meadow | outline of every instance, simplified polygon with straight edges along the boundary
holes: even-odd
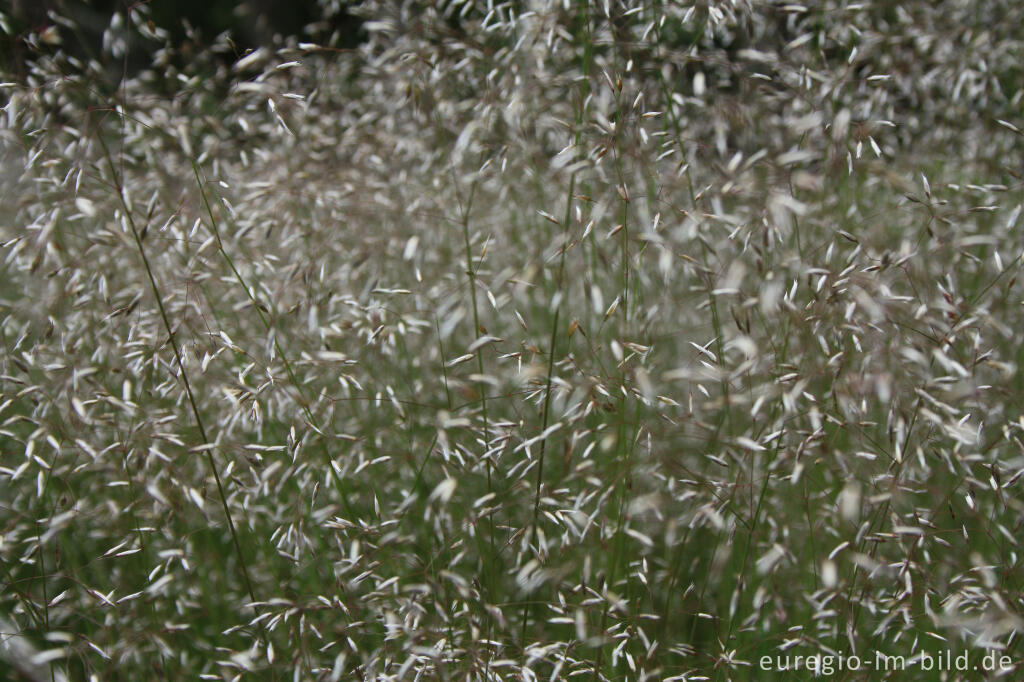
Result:
[[[26,74],[0,76],[0,631],[0,675],[17,680],[524,680],[1011,679],[1021,671],[1024,354],[1021,333],[1024,176],[1024,7],[1015,2],[806,3],[375,0],[345,6],[364,20],[365,40],[353,50],[294,37],[242,54],[226,34],[172,44],[141,3],[113,16],[100,53],[80,59],[61,48],[75,24],[63,18],[19,38],[35,50]],[[905,671],[837,668],[878,655],[904,657]],[[970,661],[971,671],[924,669],[922,662],[947,650]],[[151,64],[134,74],[125,66],[146,45]],[[994,651],[1009,664],[977,673]],[[804,668],[780,670],[779,658],[800,656]]]

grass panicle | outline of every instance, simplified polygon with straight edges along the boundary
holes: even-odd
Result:
[[[78,14],[14,32],[31,60],[0,78],[0,393],[0,679],[667,680],[862,679],[850,657],[904,666],[893,677],[929,676],[921,662],[946,653],[1008,680],[1021,672],[1024,350],[1017,336],[1022,290],[1021,58],[1020,3],[628,3],[370,1],[344,5],[364,23],[358,47],[343,47],[316,25],[245,54],[226,35],[173,42],[145,2],[120,12],[92,57],[71,54]]]

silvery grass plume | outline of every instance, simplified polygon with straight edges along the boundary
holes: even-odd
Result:
[[[172,46],[141,4],[119,14],[103,53],[85,61],[42,46],[23,80],[3,77],[0,329],[4,346],[0,419],[4,629],[33,646],[54,678],[351,679],[765,679],[793,673],[762,666],[763,657],[900,655],[913,662],[934,649],[1007,655],[1019,669],[1022,434],[1019,351],[1021,170],[1020,9],[1015,2],[860,4],[473,2],[358,2],[366,39],[355,51],[293,38],[238,56],[227,35]],[[158,45],[148,70],[110,85],[111,68],[140,41]]]
[[[39,651],[23,637],[19,635],[21,629],[5,618],[0,618],[0,656],[13,673],[26,680],[33,682],[52,679],[58,682],[66,682],[67,678],[60,668],[51,663],[54,659],[63,657],[63,652],[59,649]],[[51,655],[51,650],[58,653]]]

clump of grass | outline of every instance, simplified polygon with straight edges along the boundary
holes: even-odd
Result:
[[[85,64],[54,50],[31,63],[26,79],[4,83],[0,151],[3,166],[0,418],[4,629],[33,655],[19,675],[107,679],[150,677],[362,679],[755,679],[792,674],[758,667],[763,655],[918,655],[940,643],[979,660],[988,649],[1014,656],[1020,622],[1021,361],[1014,327],[1020,303],[1020,39],[1010,33],[1016,4],[770,6],[367,2],[367,42],[351,52],[290,40],[222,64],[226,40],[199,48],[191,70],[177,71],[169,43],[141,75],[104,88],[117,47]],[[142,4],[125,15],[117,29],[159,40]]]

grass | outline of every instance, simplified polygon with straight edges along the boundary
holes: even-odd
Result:
[[[24,81],[3,78],[0,304],[0,517],[1,671],[18,679],[759,679],[864,678],[850,662],[902,655],[905,669],[888,675],[940,679],[925,657],[947,652],[983,667],[994,653],[1015,673],[1021,616],[1021,350],[1015,333],[1021,300],[1020,92],[1007,92],[1021,54],[1012,3],[910,5],[901,11],[827,3],[815,8],[724,5],[465,4],[409,8],[396,3],[364,3],[368,41],[350,52],[288,39],[256,56],[219,62],[223,40],[167,47],[147,72],[104,86],[110,66],[40,49]],[[131,8],[123,29],[158,37],[144,5]],[[177,68],[176,50],[199,56]]]

